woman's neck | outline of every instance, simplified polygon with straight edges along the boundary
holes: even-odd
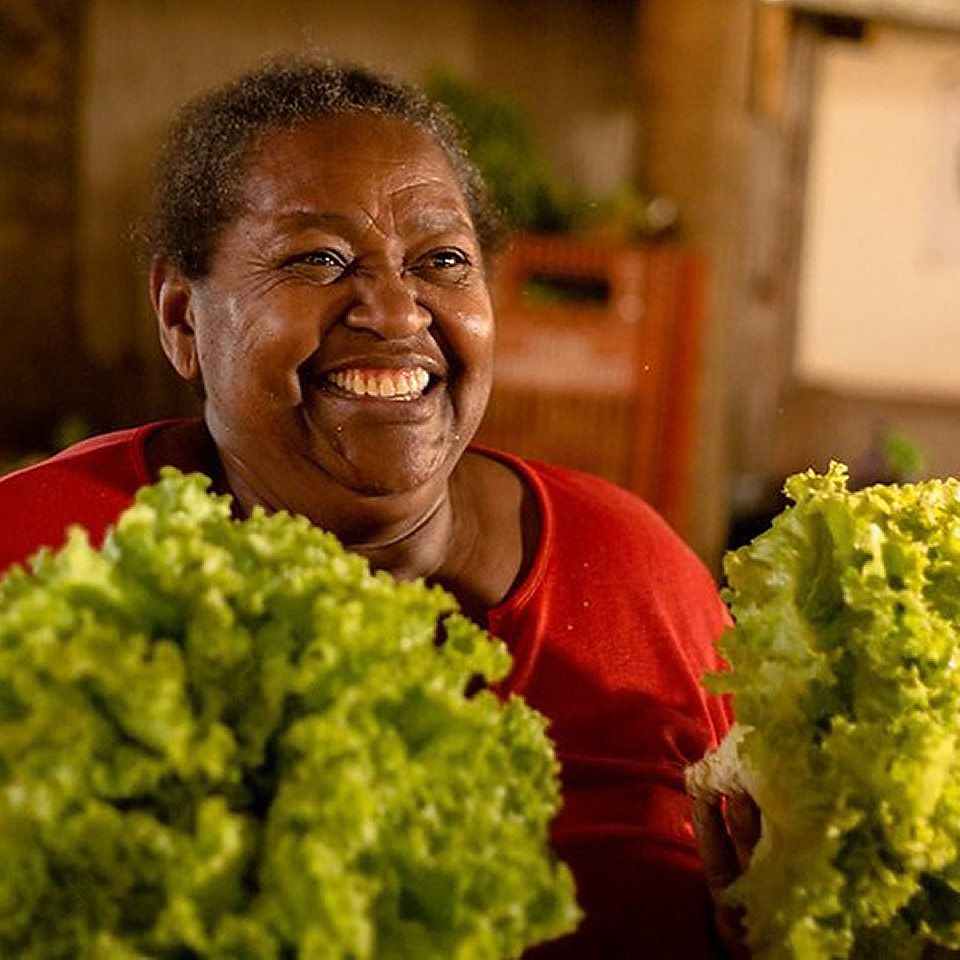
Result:
[[[367,558],[373,568],[385,570],[402,580],[422,578],[445,587],[456,597],[464,613],[483,624],[487,610],[501,602],[529,565],[536,545],[538,520],[535,506],[519,477],[504,465],[469,451],[459,462],[439,496],[426,504],[415,516],[377,520],[377,510],[364,511],[363,523],[351,523],[337,532],[346,548]],[[221,458],[202,422],[189,422],[158,431],[148,440],[147,461],[154,476],[162,465],[170,464],[184,471],[200,471],[212,476],[217,491],[232,493],[244,513],[262,499],[247,488],[242,475],[235,476]],[[283,505],[270,503],[267,508],[280,509]],[[363,532],[351,537],[350,529]]]

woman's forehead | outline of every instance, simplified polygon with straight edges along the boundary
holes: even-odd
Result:
[[[245,166],[242,191],[248,203],[259,206],[263,203],[296,206],[299,199],[375,194],[392,194],[420,187],[432,187],[437,194],[449,194],[465,204],[460,187],[444,150],[429,132],[405,120],[368,113],[351,113],[326,116],[289,128],[268,132],[260,138]]]

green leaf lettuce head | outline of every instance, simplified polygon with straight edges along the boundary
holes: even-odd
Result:
[[[542,717],[516,697],[503,701],[483,685],[504,678],[511,663],[505,648],[456,612],[455,601],[441,589],[394,581],[302,518],[256,510],[246,521],[231,520],[229,499],[208,494],[206,478],[167,470],[159,483],[142,491],[97,552],[77,530],[59,553],[40,552],[29,571],[16,567],[0,584],[0,957],[27,960],[395,960],[501,960],[573,929],[578,918],[571,876],[548,847],[547,826],[559,806],[558,768]]]
[[[825,476],[810,472],[790,478],[785,489],[795,504],[778,517],[768,532],[726,558],[727,596],[736,624],[720,644],[731,670],[708,680],[712,690],[732,693],[738,722],[722,749],[689,774],[694,793],[748,789],[763,811],[763,833],[747,871],[728,889],[729,898],[744,907],[748,943],[756,960],[826,960],[830,958],[917,958],[927,944],[960,948],[960,485],[955,479],[848,491],[845,467],[833,463]]]

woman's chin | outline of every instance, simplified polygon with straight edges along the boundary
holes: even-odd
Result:
[[[405,461],[399,461],[386,454],[381,458],[375,458],[375,462],[353,461],[344,464],[346,469],[341,473],[341,483],[356,493],[366,496],[379,497],[412,493],[434,482],[442,482],[446,477],[443,468],[443,457],[417,458]]]
[[[343,430],[322,444],[317,444],[315,461],[339,485],[361,495],[382,496],[412,492],[432,483],[444,483],[462,451],[458,434],[447,425],[392,425],[375,430]]]

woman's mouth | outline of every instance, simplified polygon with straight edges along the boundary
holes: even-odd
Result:
[[[396,368],[350,368],[333,371],[325,376],[325,380],[339,391],[350,396],[405,401],[414,400],[422,396],[430,382],[430,375],[424,368],[417,366]]]

